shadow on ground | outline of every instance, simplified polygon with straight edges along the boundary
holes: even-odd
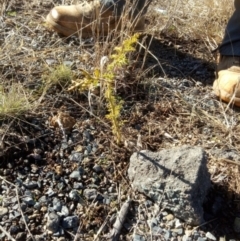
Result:
[[[148,53],[147,55],[145,49],[142,48],[140,52],[141,54],[141,62],[143,57],[144,66],[142,66],[145,71],[148,72],[149,76],[160,76],[170,78],[179,79],[186,79],[191,80],[194,82],[200,82],[204,85],[212,85],[214,78],[215,64],[211,53],[203,43],[202,44],[192,41],[186,41],[176,40],[174,43],[172,39],[162,38],[164,39],[154,37],[149,35],[141,36],[140,42],[145,46],[147,46]]]

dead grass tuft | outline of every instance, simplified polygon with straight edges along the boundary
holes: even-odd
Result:
[[[3,118],[11,116],[15,117],[20,115],[28,111],[33,110],[36,104],[33,100],[33,98],[32,93],[28,91],[24,88],[22,84],[18,83],[13,83],[11,84],[6,86],[0,85],[0,117]]]
[[[152,26],[154,26],[152,30],[156,33],[160,31],[168,36],[173,36],[179,38],[183,38],[187,40],[194,40],[192,39],[200,40],[214,46],[214,48],[216,44],[221,42],[227,22],[233,11],[234,7],[233,0],[218,0],[220,1],[212,0],[201,0],[197,1],[191,0],[176,0],[178,1],[171,0],[169,1],[165,0],[157,1],[156,5],[151,5],[148,15],[153,22]]]

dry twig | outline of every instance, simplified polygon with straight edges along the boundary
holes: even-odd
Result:
[[[131,199],[128,199],[122,206],[118,214],[117,218],[109,235],[108,238],[113,241],[117,241],[119,237],[121,229],[123,225],[125,219],[128,212],[129,207],[131,202]]]

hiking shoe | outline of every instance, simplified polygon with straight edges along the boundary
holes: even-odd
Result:
[[[65,36],[69,36],[77,34],[81,37],[86,38],[91,37],[96,34],[103,35],[107,35],[113,30],[121,30],[121,18],[114,16],[114,13],[111,8],[105,9],[101,6],[99,0],[93,0],[95,1],[80,3],[82,4],[67,6],[58,6],[53,8],[47,16],[46,21],[49,27],[59,33]],[[144,18],[142,17],[133,24],[132,30],[136,31],[144,31]]]
[[[217,69],[217,77],[215,81],[214,80],[213,89],[215,94],[221,99],[226,102],[230,102],[236,105],[236,106],[240,106],[240,57],[224,56],[220,56],[219,63]]]

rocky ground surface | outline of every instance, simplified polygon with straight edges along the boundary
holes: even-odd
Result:
[[[239,120],[239,110],[220,102],[212,93],[211,86],[214,79],[214,67],[212,55],[202,42],[170,38],[164,35],[152,36],[145,34],[140,39],[144,45],[149,47],[148,55],[144,49],[138,49],[135,59],[117,85],[118,93],[125,103],[122,110],[124,145],[120,146],[115,144],[109,123],[105,118],[106,110],[101,106],[102,100],[96,95],[89,101],[87,93],[69,92],[55,84],[44,96],[38,108],[18,118],[2,118],[0,130],[0,240],[92,240],[108,240],[119,210],[125,203],[129,204],[127,215],[122,228],[119,240],[149,241],[154,240],[182,240],[187,241],[222,240],[240,240],[238,232],[239,192]],[[75,74],[79,75],[79,68],[90,69],[98,61],[92,40],[81,41],[73,37],[66,40],[46,29],[43,18],[53,6],[53,2],[48,1],[28,3],[20,1],[5,6],[5,13],[0,18],[0,70],[2,83],[21,82],[29,89],[37,90],[45,77],[57,65],[62,63],[70,67]],[[179,219],[169,210],[162,209],[151,199],[133,190],[127,174],[130,158],[134,152],[144,149],[154,151],[185,145],[202,146],[208,155],[208,168],[211,175],[212,184],[211,189],[204,203],[204,218],[206,222],[198,226],[192,226]],[[76,122],[72,130],[66,133],[59,128],[52,128],[50,119],[60,111],[71,116]]]

